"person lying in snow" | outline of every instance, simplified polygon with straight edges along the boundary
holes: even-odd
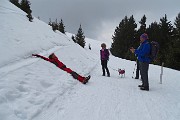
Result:
[[[67,72],[68,73],[70,73],[73,77],[74,78],[80,81],[81,83],[86,84],[90,78],[90,74],[88,77],[84,77],[71,70],[71,69],[66,67],[66,65],[65,65],[60,61],[58,59],[54,53],[53,52],[50,56],[49,54],[49,58],[47,58],[43,56],[36,54],[32,54],[32,56],[35,56],[41,58],[54,64],[59,68]]]

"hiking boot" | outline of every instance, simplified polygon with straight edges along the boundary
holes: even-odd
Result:
[[[108,77],[110,77],[110,73],[108,71],[107,76]]]
[[[140,87],[140,90],[144,90],[149,91],[149,87]]]
[[[87,78],[86,76],[83,82],[83,84],[86,84],[89,80],[91,76],[89,75]]]
[[[140,79],[137,77],[135,77],[135,79]]]
[[[138,87],[143,87],[143,85],[138,85]]]

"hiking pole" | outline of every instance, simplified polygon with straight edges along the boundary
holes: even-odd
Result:
[[[133,71],[132,78],[135,78],[133,76],[136,68],[137,62],[136,60],[135,66]]]

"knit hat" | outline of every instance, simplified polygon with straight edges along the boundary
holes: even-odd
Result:
[[[148,39],[148,35],[145,33],[144,33],[139,37],[141,37],[146,40]]]

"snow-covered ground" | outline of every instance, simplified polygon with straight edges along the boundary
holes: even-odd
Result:
[[[161,69],[160,66],[150,65],[149,74],[150,91],[142,91],[137,87],[142,81],[131,78],[135,66],[135,62],[117,58],[111,55],[108,64],[109,70],[110,68],[111,77],[101,76],[102,74],[99,56],[100,45],[102,42],[86,38],[86,48],[82,48],[71,40],[71,34],[64,35],[59,32],[53,32],[47,24],[34,18],[33,22],[29,22],[24,12],[17,8],[6,0],[1,0],[0,3],[0,59],[0,120],[180,120],[180,72],[168,68],[164,68],[163,79],[163,83],[159,84],[160,73]],[[46,56],[53,52],[56,54],[61,61],[78,73],[84,76],[91,74],[91,78],[88,84],[84,85],[74,79],[67,73],[59,69],[54,65],[48,62],[38,58],[31,57],[31,53],[37,53]],[[118,75],[117,68],[125,68],[126,72],[125,78],[122,78]],[[92,50],[87,49],[90,43]],[[108,49],[111,43],[107,43]]]

